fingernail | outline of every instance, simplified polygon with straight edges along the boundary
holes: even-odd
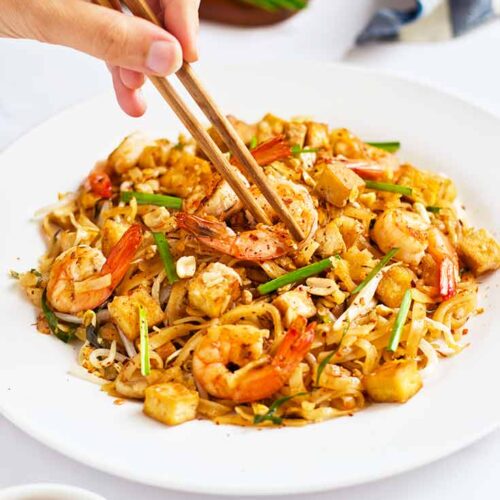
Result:
[[[149,70],[155,74],[164,76],[176,71],[180,66],[180,62],[177,60],[175,47],[172,43],[165,41],[156,41],[151,44],[147,57],[146,64]]]

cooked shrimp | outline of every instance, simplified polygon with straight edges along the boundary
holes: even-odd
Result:
[[[418,214],[400,209],[389,209],[379,216],[372,230],[372,237],[382,251],[386,252],[395,247],[400,249],[393,258],[418,267],[427,251],[437,264],[439,272],[438,278],[440,294],[445,301],[456,293],[456,284],[459,279],[459,267],[457,253],[447,238],[439,229],[432,227]]]
[[[428,234],[428,251],[438,266],[439,272],[439,291],[444,301],[456,295],[456,285],[460,278],[459,273],[459,263],[457,253],[446,236],[438,229],[432,227]]]
[[[316,232],[318,225],[318,213],[311,195],[305,186],[293,182],[287,179],[277,176],[271,175],[267,177],[270,185],[272,186],[277,194],[283,201],[292,216],[302,229],[305,234],[312,237]],[[262,194],[254,185],[251,189],[257,201],[272,221],[276,223],[280,219]]]
[[[67,250],[57,257],[51,269],[47,286],[47,297],[52,306],[59,312],[74,314],[82,311],[96,308],[108,299],[124,276],[142,240],[142,228],[136,224],[130,227],[111,250],[107,260],[100,250],[84,245],[76,246]]]
[[[394,258],[412,265],[418,265],[424,256],[428,244],[427,235],[429,226],[418,214],[400,209],[389,209],[382,213],[377,219],[372,231],[372,237],[382,251],[387,252],[393,248],[400,248]]]
[[[222,222],[205,219],[201,217],[181,212],[176,215],[179,227],[191,233],[203,244],[215,250],[242,260],[261,261],[277,258],[295,249],[294,244],[287,231],[277,226],[268,226],[260,225],[255,229],[237,234]]]
[[[270,397],[283,387],[309,350],[314,338],[315,323],[308,324],[304,317],[299,317],[291,326],[272,358],[263,355],[263,341],[265,332],[249,325],[226,325],[210,327],[193,354],[193,373],[196,379],[205,390],[214,397],[241,402],[252,402]],[[232,364],[239,367],[235,372],[230,369]],[[250,368],[244,366],[251,362],[257,365]]]

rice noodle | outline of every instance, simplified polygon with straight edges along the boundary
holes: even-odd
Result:
[[[124,346],[126,351],[129,358],[133,358],[137,355],[137,351],[132,341],[130,341],[119,327],[117,325],[117,329],[120,336],[120,338]]]

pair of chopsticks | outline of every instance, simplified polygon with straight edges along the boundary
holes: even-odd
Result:
[[[302,230],[294,219],[281,199],[270,185],[262,169],[257,163],[231,124],[212,99],[195,74],[189,63],[184,62],[182,68],[175,74],[223,139],[229,150],[244,168],[247,174],[255,184],[297,241],[302,241],[305,237]],[[270,221],[268,217],[249,190],[233,170],[233,168],[203,126],[189,109],[167,78],[153,76],[149,76],[150,80],[193,137],[198,143],[205,154],[221,175],[226,180],[245,206],[257,221],[269,225]],[[123,2],[134,15],[145,19],[159,26],[162,24],[145,0],[124,0]],[[116,9],[120,9],[119,0],[93,0],[102,6]]]

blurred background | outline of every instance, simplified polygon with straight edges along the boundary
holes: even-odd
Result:
[[[450,89],[500,116],[500,20],[493,18],[459,37],[448,37],[446,28],[428,29],[422,41],[381,41],[358,45],[356,39],[381,8],[413,9],[417,3],[411,0],[310,0],[303,9],[268,9],[277,0],[202,0],[200,46],[202,64],[273,60],[293,60],[298,73],[302,71],[301,60],[314,60],[353,64],[390,71],[429,82],[441,88]],[[43,46],[35,42],[1,39],[0,44],[0,149],[31,128],[64,108],[104,91],[112,92],[110,76],[102,63],[89,57],[61,47]],[[439,463],[369,486],[362,486],[335,493],[335,499],[376,499],[401,496],[407,499],[477,498],[488,499],[498,498],[500,487],[500,435],[498,431],[473,446]],[[0,486],[39,481],[65,482],[89,488],[111,499],[200,499],[198,495],[178,494],[127,482],[93,470],[64,457],[33,440],[0,416]],[[482,4],[500,10],[500,0],[478,0]],[[333,493],[307,496],[307,498],[331,498]],[[467,0],[450,0],[449,5],[468,4]],[[438,8],[441,0],[429,0],[426,4]],[[296,0],[285,0],[291,6]]]

